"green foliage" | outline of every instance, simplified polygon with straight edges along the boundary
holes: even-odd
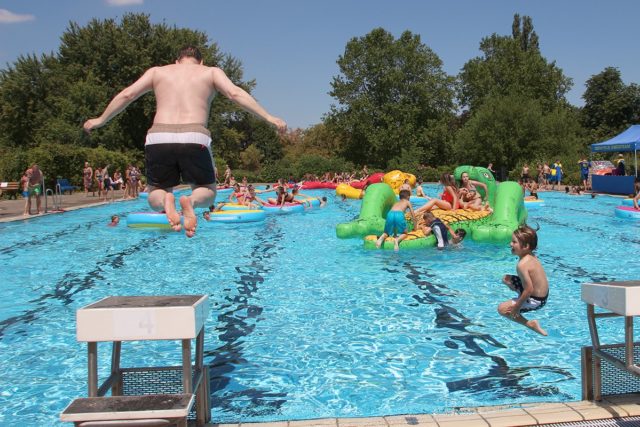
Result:
[[[613,67],[608,67],[600,73],[591,77],[586,84],[587,88],[583,96],[585,104],[582,110],[582,122],[591,132],[592,139],[599,140],[610,137],[624,130],[630,125],[640,122],[640,89],[637,84],[625,85],[622,80],[619,70]]]
[[[242,82],[242,64],[231,56],[220,53],[217,44],[209,42],[204,32],[172,27],[165,24],[151,24],[148,14],[125,14],[120,21],[92,19],[85,27],[72,22],[62,35],[59,51],[54,55],[24,56],[0,72],[0,151],[10,153],[0,159],[0,172],[10,174],[21,172],[25,166],[23,157],[29,153],[43,155],[43,159],[34,158],[28,161],[47,162],[51,155],[50,148],[66,145],[95,149],[96,161],[121,162],[120,155],[129,160],[140,159],[147,130],[151,125],[155,111],[155,98],[151,95],[141,97],[104,127],[95,131],[88,138],[80,129],[86,119],[100,114],[113,96],[139,78],[148,67],[173,63],[180,48],[187,44],[198,46],[202,52],[206,64],[220,66],[235,83],[247,90],[254,86],[254,82]],[[235,166],[239,164],[239,153],[246,134],[234,129],[237,122],[247,120],[248,115],[223,97],[219,97],[212,103],[210,126],[214,141],[214,150]],[[74,160],[60,165],[52,165],[45,170],[68,177],[75,176],[78,167]],[[112,151],[114,158],[101,154],[100,150]],[[20,147],[29,150],[42,147],[34,151],[14,151]]]
[[[254,145],[251,145],[240,154],[242,166],[246,169],[253,171],[259,171],[264,156],[260,150]]]
[[[402,154],[403,148],[416,153],[440,152],[445,141],[432,138],[428,131],[430,124],[451,117],[453,113],[452,79],[442,70],[442,62],[435,53],[421,42],[420,37],[406,30],[397,40],[381,27],[360,38],[354,38],[348,42],[344,53],[337,61],[342,74],[333,78],[331,94],[339,104],[332,107],[325,123],[332,128],[337,135],[344,135],[344,142],[340,147],[341,156],[355,163],[365,163],[377,167],[385,167],[390,160]]]
[[[455,157],[460,164],[474,164],[485,165],[490,162],[511,170],[523,160],[542,159],[579,152],[584,136],[576,114],[568,108],[561,106],[549,111],[538,100],[522,99],[516,95],[490,98],[479,108],[460,131],[457,136],[455,147]]]
[[[571,79],[564,76],[562,70],[556,66],[554,62],[548,63],[538,50],[538,39],[533,29],[530,17],[523,17],[523,29],[519,31],[520,23],[519,15],[515,15],[513,37],[494,35],[482,39],[480,46],[483,56],[474,58],[466,63],[458,77],[458,98],[461,105],[475,112],[486,100],[511,94],[522,98],[539,100],[546,108],[551,108],[564,99],[572,83]]]

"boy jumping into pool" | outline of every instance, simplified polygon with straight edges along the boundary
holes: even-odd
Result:
[[[412,217],[413,224],[416,224],[416,219],[410,200],[411,190],[401,190],[399,193],[400,200],[394,204],[389,212],[388,211],[383,234],[376,240],[376,247],[380,248],[387,237],[399,233],[401,235],[394,237],[394,250],[399,251],[399,243],[406,238],[408,233],[406,220],[405,219],[405,211],[408,209]]]
[[[547,332],[542,328],[537,320],[526,320],[521,313],[537,310],[543,307],[546,303],[549,291],[548,281],[544,270],[540,262],[533,253],[537,246],[537,231],[524,224],[514,231],[510,242],[511,252],[520,258],[516,267],[517,275],[505,275],[502,280],[510,289],[518,293],[518,297],[501,303],[498,307],[498,312],[503,316],[525,326],[542,335],[547,336]]]

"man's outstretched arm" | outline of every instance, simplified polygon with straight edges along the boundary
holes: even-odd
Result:
[[[147,92],[153,90],[153,79],[154,67],[144,73],[135,83],[124,89],[113,98],[104,111],[101,116],[87,120],[84,124],[83,127],[86,132],[90,132],[92,130],[103,126],[114,117],[123,110],[131,103]]]
[[[235,85],[220,68],[212,68],[213,78],[213,82],[216,90],[244,109],[261,118],[274,126],[281,133],[285,132],[287,128],[286,123],[280,118],[270,115],[251,95],[241,88]]]

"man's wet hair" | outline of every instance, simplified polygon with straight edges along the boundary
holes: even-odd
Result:
[[[459,228],[455,230],[455,233],[461,240],[464,239],[467,233],[464,229],[460,228]]]
[[[202,55],[200,51],[197,47],[189,45],[182,47],[178,53],[177,61],[183,58],[185,58],[190,57],[195,59],[199,62],[202,61]]]
[[[408,190],[401,190],[399,193],[399,197],[400,199],[404,199],[408,200],[410,198],[411,194],[412,193]]]

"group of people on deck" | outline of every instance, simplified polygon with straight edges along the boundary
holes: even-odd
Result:
[[[139,193],[144,190],[144,185],[141,178],[143,173],[134,165],[129,164],[124,175],[117,168],[111,176],[109,170],[110,165],[106,165],[102,167],[97,167],[94,171],[88,161],[84,163],[83,174],[83,185],[86,197],[90,191],[93,193],[97,190],[98,196],[106,201],[109,197],[110,192],[119,189],[124,189],[123,199],[137,198]]]

